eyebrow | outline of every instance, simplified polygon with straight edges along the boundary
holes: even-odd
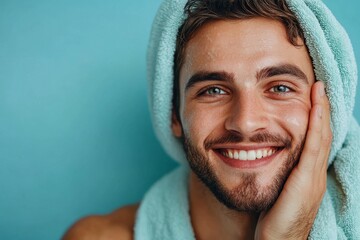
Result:
[[[234,75],[230,73],[223,71],[218,72],[214,72],[200,71],[191,76],[186,85],[185,90],[189,89],[190,88],[194,85],[199,82],[208,81],[234,81]]]
[[[257,81],[267,78],[283,75],[289,75],[293,76],[307,84],[309,84],[308,79],[305,73],[298,67],[294,65],[290,64],[282,64],[280,65],[267,67],[262,69],[256,73],[256,77]],[[185,90],[187,90],[193,86],[197,83],[207,81],[223,81],[234,82],[235,80],[234,74],[223,71],[213,72],[204,71],[200,71],[191,76],[186,85]]]
[[[308,79],[306,75],[301,69],[294,65],[290,64],[282,64],[282,65],[267,67],[263,69],[260,70],[256,75],[256,77],[258,81],[265,78],[268,78],[281,75],[290,75],[295,77],[307,84],[309,84]]]

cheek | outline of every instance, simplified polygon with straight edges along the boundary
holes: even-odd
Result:
[[[208,127],[207,121],[206,120],[206,116],[204,116],[201,112],[192,110],[193,111],[185,111],[182,120],[185,135],[189,138],[191,139],[192,143],[198,145],[198,143],[201,139],[205,137],[206,128]]]
[[[305,136],[307,130],[309,115],[310,108],[304,105],[300,105],[296,106],[292,105],[287,107],[282,108],[281,113],[282,114],[277,115],[282,117],[278,117],[279,122],[281,120],[281,124],[286,131],[291,135],[293,139],[297,139],[301,137]]]
[[[184,110],[184,112],[181,117],[182,119],[183,130],[185,135],[191,140],[193,144],[201,148],[203,147],[204,141],[216,131],[217,127],[221,125],[221,119],[214,117],[220,114],[214,114],[214,111],[210,111],[204,108],[197,108],[195,109],[190,107]]]

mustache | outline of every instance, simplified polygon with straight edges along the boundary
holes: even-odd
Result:
[[[274,143],[278,145],[284,146],[284,148],[290,148],[291,146],[291,141],[290,137],[284,137],[278,134],[274,134],[267,132],[261,132],[249,137],[249,142],[256,143]],[[239,143],[244,142],[245,138],[243,134],[235,132],[227,132],[227,133],[219,137],[211,139],[211,138],[205,140],[204,145],[205,149],[207,150],[211,149],[213,145],[220,144]]]

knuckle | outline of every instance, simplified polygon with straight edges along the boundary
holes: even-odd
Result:
[[[312,155],[317,156],[320,150],[318,146],[316,145],[312,146],[308,149],[308,152]]]
[[[314,126],[311,126],[309,129],[309,130],[315,132],[317,134],[321,134],[322,130],[322,128],[320,124]]]
[[[328,134],[330,135],[323,136],[322,141],[323,139],[323,141],[326,145],[330,145],[332,141],[333,137],[332,138],[332,134]]]
[[[330,111],[331,107],[329,100],[327,98],[326,103],[326,107],[328,111],[329,109]]]
[[[330,103],[328,99],[329,98],[325,98],[324,105],[328,111],[329,108],[330,110]]]

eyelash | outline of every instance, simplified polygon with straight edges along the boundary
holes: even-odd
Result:
[[[293,90],[292,88],[284,84],[277,84],[279,85],[272,86],[269,91],[270,92],[277,94],[286,94],[292,92]],[[284,91],[275,91],[274,88],[280,88],[278,87],[283,87],[287,89]]]
[[[198,96],[205,96],[203,95],[210,96],[221,95],[225,95],[228,93],[220,87],[216,86],[210,86],[212,87],[208,87],[204,89],[199,92]],[[209,93],[210,90],[215,90],[215,89],[219,91],[218,93]],[[220,92],[222,93],[219,93]]]

